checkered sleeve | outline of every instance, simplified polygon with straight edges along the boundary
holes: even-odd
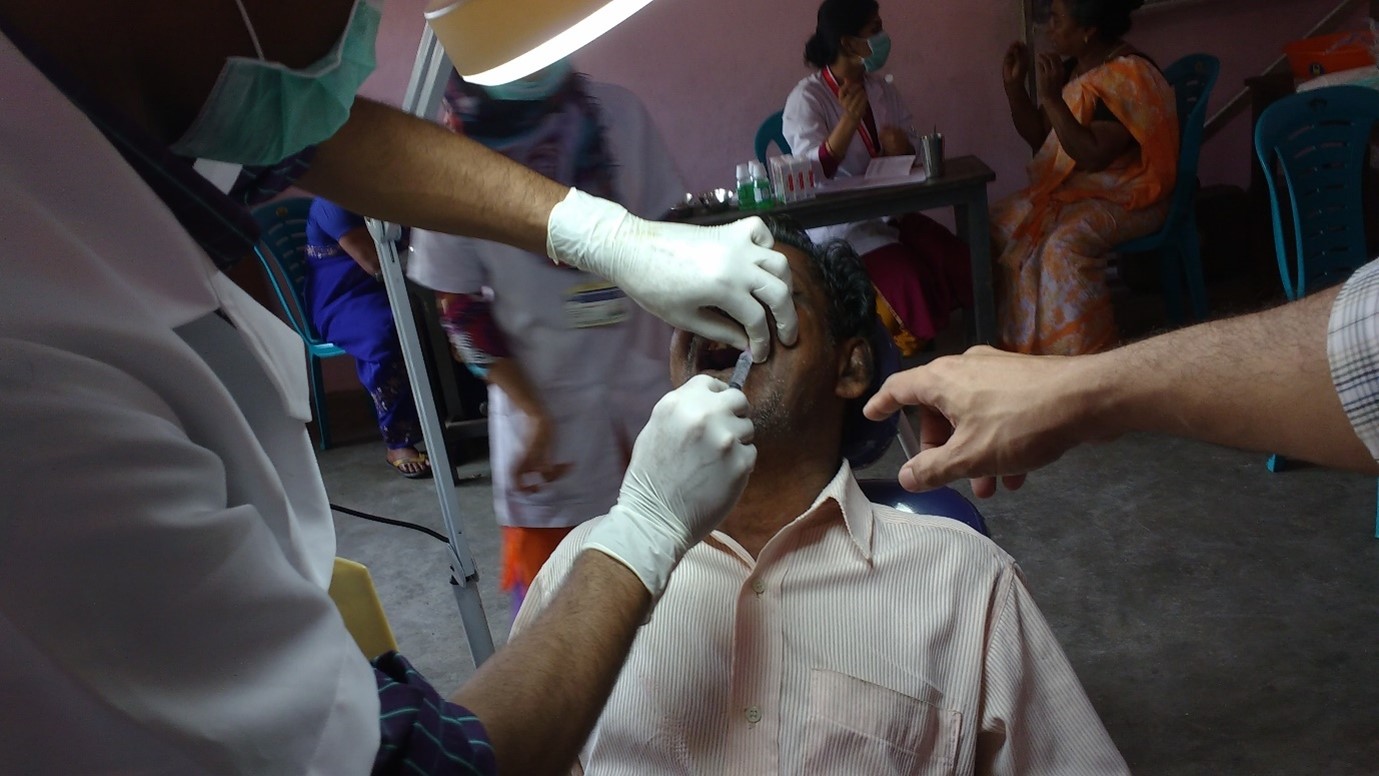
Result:
[[[482,723],[464,708],[442,699],[434,688],[400,655],[391,651],[375,660],[374,665],[380,703],[380,746],[372,772],[374,776],[409,774],[484,776],[498,773],[495,756]]]
[[[1379,461],[1379,260],[1375,260],[1356,271],[1346,283],[1334,302],[1330,315],[1327,347],[1332,378],[1344,409],[1356,433],[1375,458]]]

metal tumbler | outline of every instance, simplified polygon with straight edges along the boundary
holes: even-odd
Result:
[[[943,135],[938,132],[920,137],[920,150],[921,158],[929,178],[937,178],[942,177],[944,170],[944,150]]]

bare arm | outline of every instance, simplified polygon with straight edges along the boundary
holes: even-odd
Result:
[[[1042,54],[1037,58],[1036,71],[1039,97],[1043,115],[1065,151],[1077,164],[1079,170],[1094,172],[1104,170],[1136,142],[1124,126],[1114,121],[1094,121],[1087,125],[1081,124],[1071,111],[1062,95],[1064,64],[1055,54]]]
[[[650,222],[630,216],[624,207],[557,184],[467,138],[393,108],[358,98],[344,127],[319,146],[311,167],[298,184],[357,213],[428,230],[498,241],[541,255],[550,255],[615,282],[643,307],[675,326],[751,350],[760,362],[771,355],[770,311],[782,344],[793,345],[797,332],[788,267],[780,253],[770,250],[771,233],[758,218],[712,228]]]
[[[1018,487],[1023,473],[1047,465],[1078,444],[1109,440],[1129,430],[1170,434],[1250,450],[1274,452],[1338,468],[1379,475],[1379,467],[1353,430],[1332,383],[1327,352],[1328,322],[1336,288],[1257,314],[1192,326],[1099,355],[1069,358],[1021,356],[983,347],[893,376],[866,408],[874,418],[906,405],[919,405],[924,450],[904,467],[899,480],[909,489],[931,488],[963,477],[974,478],[974,492],[983,497],[995,491],[995,475],[1007,477],[1007,487]]]
[[[523,492],[539,491],[544,484],[564,477],[572,467],[571,461],[555,461],[551,459],[557,430],[551,417],[536,390],[514,358],[501,358],[489,363],[486,376],[488,382],[499,387],[526,417],[527,427],[522,451],[515,461],[511,475],[517,489]]]
[[[548,773],[569,767],[596,720],[651,603],[664,592],[672,569],[685,552],[718,525],[740,496],[756,457],[746,396],[707,376],[699,374],[658,402],[638,440],[616,505],[584,535],[582,552],[549,606],[495,655],[452,698],[476,714],[488,731],[502,773]]]
[[[471,711],[484,722],[502,773],[539,774],[565,772],[573,762],[598,717],[621,668],[637,630],[650,609],[651,599],[647,589],[630,569],[600,552],[586,550],[580,555],[558,593],[538,618],[479,668],[475,675],[450,698]]]
[[[1262,313],[1208,323],[1155,338],[1104,355],[1092,366],[1094,378],[1106,382],[1111,389],[1091,425],[1114,429],[1154,431],[1256,451],[1275,452],[1337,468],[1379,475],[1379,466],[1355,433],[1343,409],[1331,377],[1327,345],[1329,312],[1340,289],[1334,288]]]
[[[409,226],[503,242],[545,256],[547,224],[552,209],[570,190],[448,129],[363,98],[356,100],[348,121],[337,134],[320,145],[309,171],[299,180],[300,187],[331,200],[351,211]]]
[[[1051,129],[1043,114],[1022,86],[1007,83],[1005,89],[1012,121],[1019,135],[1030,147],[1032,151],[1037,152],[1044,142]]]
[[[361,226],[350,230],[341,236],[338,242],[340,246],[367,274],[375,276],[379,273],[381,267],[376,244],[367,227]]]
[[[1046,113],[1062,147],[1076,163],[1079,170],[1090,172],[1098,172],[1104,170],[1136,143],[1127,129],[1119,123],[1112,121],[1095,121],[1083,126],[1070,111],[1064,101],[1059,97],[1046,105]]]
[[[1017,41],[1010,44],[1003,59],[1002,68],[1003,83],[1013,123],[1017,131],[1035,153],[1040,149],[1052,128],[1027,91],[1025,85],[1031,68],[1031,53],[1024,43]]]
[[[851,142],[856,133],[860,119],[845,111],[843,115],[825,140],[828,150],[836,159],[841,159],[846,155]]]
[[[865,88],[859,81],[847,80],[840,87],[838,98],[843,108],[843,114],[824,142],[828,151],[835,159],[842,160],[846,154],[854,136],[866,112],[869,103]]]

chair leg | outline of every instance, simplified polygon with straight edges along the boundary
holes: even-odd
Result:
[[[309,355],[309,375],[311,395],[314,416],[318,427],[318,448],[324,452],[330,445],[330,430],[326,408],[326,400],[324,383],[321,366],[321,359],[313,355]]]
[[[1376,508],[1376,516],[1375,537],[1379,540],[1379,505]]]
[[[1195,216],[1190,213],[1181,228],[1179,239],[1180,247],[1178,252],[1182,263],[1183,272],[1185,276],[1194,317],[1200,322],[1208,317],[1208,303],[1203,270],[1200,257],[1200,247]]]

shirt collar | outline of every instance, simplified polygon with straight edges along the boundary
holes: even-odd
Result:
[[[873,511],[871,502],[862,491],[848,463],[844,460],[832,480],[826,485],[806,511],[782,527],[777,535],[796,530],[816,521],[827,521],[836,518],[840,512],[844,527],[865,562],[870,562],[872,557]],[[718,543],[730,548],[736,548],[738,544],[725,534],[715,530],[712,536]],[[740,548],[733,553],[741,553]]]
[[[833,501],[841,511],[845,528],[864,560],[870,562],[872,555],[873,516],[872,504],[862,491],[848,463],[844,460],[837,473],[802,518],[808,518],[821,510],[828,501]]]

